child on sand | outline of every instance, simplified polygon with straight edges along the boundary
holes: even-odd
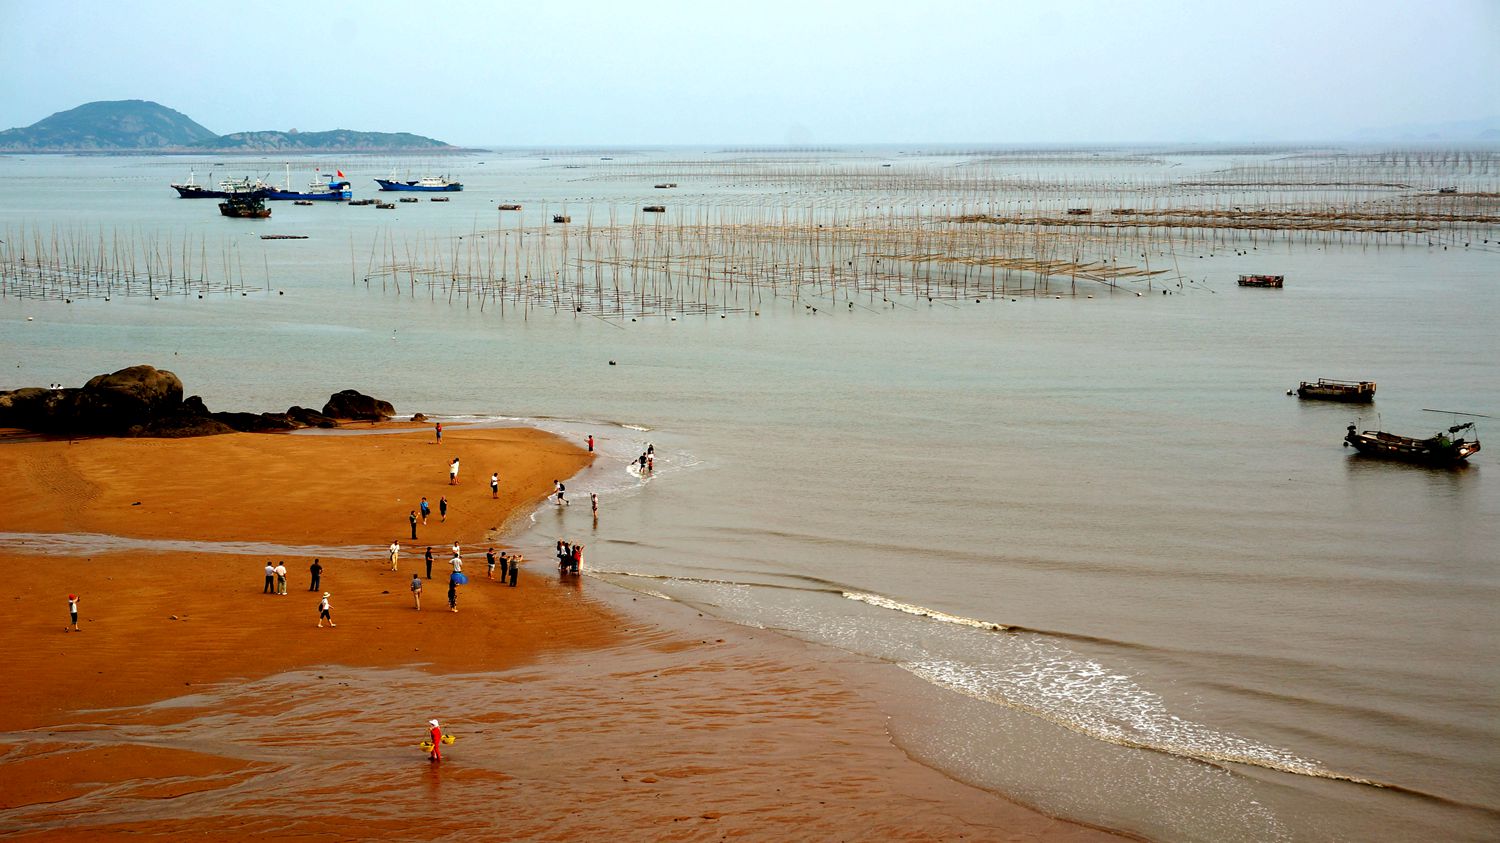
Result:
[[[331,614],[330,593],[324,591],[319,606],[319,615],[318,628],[322,628],[324,620],[328,620],[330,627],[336,627],[336,625],[331,619]]]
[[[78,608],[80,597],[74,593],[68,596],[69,609],[71,620],[71,628],[65,626],[65,632],[72,631],[81,631],[78,626]]]
[[[440,421],[435,424],[435,429],[436,443],[439,444],[441,443],[442,430],[442,425]]]
[[[587,438],[587,444],[588,452],[592,453],[594,450],[594,437],[590,433]]]
[[[430,505],[425,496],[423,496],[420,502],[419,509],[421,516],[421,521],[423,525],[427,525],[427,520],[431,510]]]
[[[450,579],[448,591],[448,600],[450,607],[450,611],[456,613],[457,611],[457,581]]]

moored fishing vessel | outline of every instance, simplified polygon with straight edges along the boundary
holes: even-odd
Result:
[[[326,177],[316,176],[303,191],[292,190],[288,163],[285,188],[270,188],[267,192],[267,198],[274,200],[328,201],[345,201],[352,198],[352,191],[350,181],[346,180],[341,170],[337,170],[335,177]]]
[[[249,177],[225,179],[218,184],[217,189],[196,183],[195,173],[190,170],[190,179],[184,183],[174,183],[170,186],[179,193],[179,198],[227,198],[232,195],[268,190],[270,186],[260,179],[252,181]]]
[[[1238,279],[1238,285],[1243,287],[1284,288],[1284,275],[1240,275]]]
[[[1467,422],[1454,425],[1427,438],[1420,439],[1379,431],[1358,432],[1355,424],[1349,424],[1344,440],[1345,446],[1353,446],[1361,455],[1435,465],[1456,465],[1464,462],[1481,448],[1474,422]],[[1474,438],[1470,440],[1452,437],[1465,430],[1475,430]]]
[[[1326,400],[1353,403],[1368,403],[1372,401],[1376,390],[1376,383],[1371,381],[1348,381],[1320,378],[1315,382],[1301,382],[1296,391],[1297,397],[1305,399]]]
[[[427,176],[422,178],[413,180],[375,179],[381,191],[413,191],[436,192],[457,192],[463,190],[463,185],[446,177]]]
[[[272,211],[264,205],[264,191],[247,191],[240,193],[230,194],[219,205],[220,212],[223,216],[235,218],[269,218]]]

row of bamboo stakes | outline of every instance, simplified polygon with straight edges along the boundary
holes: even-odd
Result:
[[[826,155],[745,157],[737,161],[609,161],[570,180],[708,183],[706,193],[654,193],[670,203],[666,218],[631,207],[587,201],[572,225],[526,224],[503,214],[462,234],[418,236],[379,230],[362,250],[350,239],[351,283],[392,294],[528,315],[538,309],[614,320],[669,315],[753,314],[775,302],[825,314],[831,307],[894,309],[921,299],[947,301],[1182,287],[1178,257],[1306,245],[1373,248],[1433,245],[1500,249],[1500,153],[1477,150],[1421,150],[1350,155],[1314,152],[1175,178],[1163,158],[1121,153],[1015,152],[997,150],[953,163],[832,163]],[[270,268],[261,252],[259,274],[235,241],[211,242],[206,235],[18,225],[0,236],[0,296],[53,299],[229,294],[271,289]]]

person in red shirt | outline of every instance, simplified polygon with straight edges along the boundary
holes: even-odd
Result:
[[[441,761],[441,752],[442,738],[443,734],[440,726],[438,720],[433,719],[428,721],[431,727],[430,732],[430,738],[432,745],[430,756],[430,761]]]

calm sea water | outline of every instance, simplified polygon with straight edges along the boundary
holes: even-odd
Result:
[[[214,408],[278,410],[351,386],[391,400],[401,412],[486,420],[520,418],[575,438],[596,435],[603,459],[568,485],[576,500],[601,492],[597,524],[583,506],[539,509],[515,537],[538,557],[559,535],[586,542],[593,577],[903,667],[910,680],[887,690],[893,733],[911,752],[958,777],[1066,816],[1167,840],[1490,839],[1500,835],[1500,475],[1488,450],[1463,469],[1436,470],[1360,459],[1339,446],[1347,423],[1424,435],[1454,421],[1423,407],[1500,415],[1500,247],[1491,242],[1261,242],[1178,249],[1172,265],[1191,282],[1169,296],[1095,290],[1095,297],[1026,297],[807,310],[802,303],[769,302],[758,315],[612,322],[535,310],[525,318],[382,291],[359,281],[376,238],[448,238],[493,226],[496,202],[523,201],[530,223],[561,207],[600,218],[664,198],[650,182],[677,175],[670,207],[860,208],[894,201],[877,187],[843,188],[819,177],[801,191],[747,174],[892,164],[892,174],[973,165],[963,158],[848,150],[762,163],[772,156],[676,150],[594,155],[505,152],[437,164],[469,185],[450,202],[375,209],[277,204],[270,223],[221,220],[210,201],[176,200],[166,185],[187,175],[185,159],[0,157],[0,229],[192,239],[254,292],[73,302],[0,299],[0,387],[68,382],[142,361],[174,370]],[[1284,394],[1300,380],[1322,376],[1378,380],[1373,409],[1300,402]],[[1106,180],[1157,179],[1162,164],[1018,164],[1021,175]],[[390,161],[338,161],[363,196]],[[1284,291],[1237,289],[1236,274],[1272,271],[1290,278]],[[1185,173],[1210,173],[1244,159],[1190,155],[1168,163]],[[227,162],[214,175],[282,173],[281,162]],[[657,472],[645,480],[626,466],[652,442]],[[307,241],[259,241],[261,231],[308,233]],[[896,204],[924,201],[914,187],[893,196]]]

